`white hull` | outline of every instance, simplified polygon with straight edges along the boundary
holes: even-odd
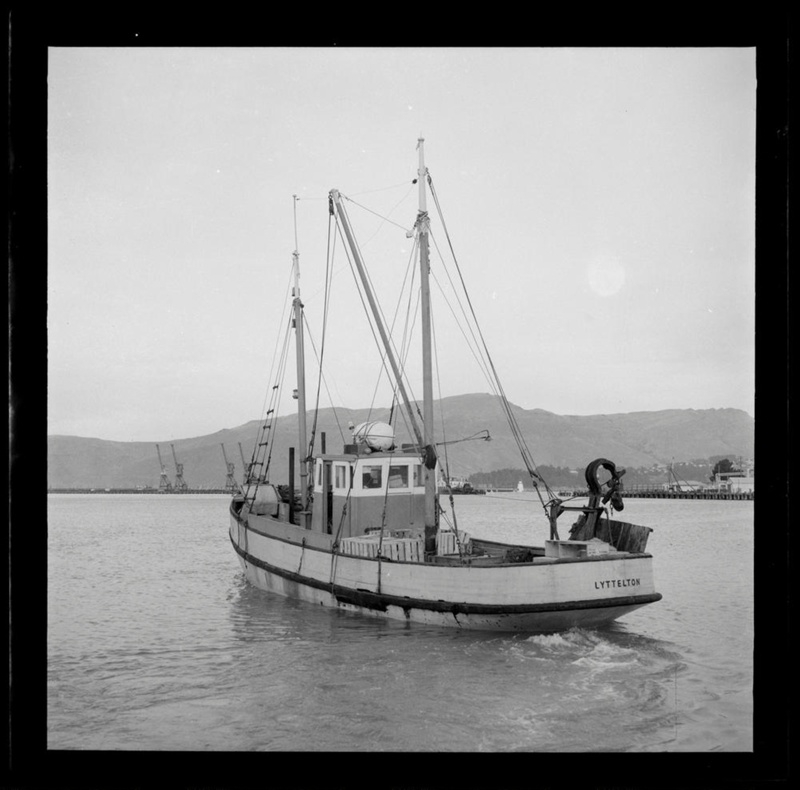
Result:
[[[231,514],[230,537],[248,581],[260,589],[307,602],[375,616],[413,622],[468,629],[542,633],[602,625],[662,597],[653,588],[651,555],[618,553],[582,559],[545,560],[514,564],[457,566],[432,563],[395,562],[332,553],[330,536],[312,532],[267,516],[248,515],[248,522]]]

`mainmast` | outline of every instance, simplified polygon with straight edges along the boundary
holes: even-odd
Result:
[[[426,190],[427,170],[424,163],[424,141],[421,137],[418,141],[419,159],[418,177],[419,187],[419,211],[415,225],[419,239],[420,253],[423,377],[423,408],[421,429],[416,417],[415,410],[404,385],[402,373],[371,288],[360,253],[355,241],[339,191],[335,189],[330,192],[330,210],[337,215],[351,251],[377,329],[379,333],[401,397],[407,411],[412,431],[422,454],[425,489],[425,505],[424,518],[426,555],[435,553],[435,539],[437,523],[436,490],[436,454],[433,433],[433,391],[428,242],[429,224],[426,202]]]
[[[429,272],[429,219],[427,211],[426,190],[427,171],[424,161],[424,138],[418,138],[419,162],[418,174],[419,194],[419,209],[417,221],[417,229],[420,253],[420,281],[422,338],[423,392],[423,430],[426,462],[423,466],[425,483],[425,510],[424,515],[425,537],[425,552],[430,553],[435,552],[436,516],[436,478],[435,447],[433,435],[433,388]]]
[[[306,406],[304,354],[303,306],[300,295],[299,253],[296,248],[293,254],[294,287],[293,292],[293,321],[296,338],[296,354],[297,384],[296,397],[298,401],[298,440],[300,452],[300,481],[302,512],[302,525],[307,527],[308,519],[308,461],[307,457],[309,449],[307,443]],[[295,212],[296,210],[296,195],[295,197]]]

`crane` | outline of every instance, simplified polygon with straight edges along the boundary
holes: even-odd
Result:
[[[172,485],[167,476],[166,469],[161,456],[159,444],[156,444],[157,451],[159,460],[161,473],[160,472],[159,492],[166,492],[172,490]]]
[[[242,460],[244,473],[243,480],[244,484],[249,484],[252,480],[251,475],[253,464],[246,462],[241,442],[238,443]]]
[[[227,475],[225,485],[225,490],[238,491],[239,487],[235,480],[234,473],[235,468],[234,463],[229,462],[226,453],[223,442],[221,444],[224,460],[226,465]]]
[[[170,444],[176,469],[175,490],[180,492],[184,492],[188,490],[188,486],[183,477],[183,464],[178,463],[177,457],[174,448],[174,444]]]

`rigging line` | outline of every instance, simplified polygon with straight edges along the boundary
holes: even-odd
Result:
[[[380,217],[383,221],[367,239],[362,246],[368,245],[380,232],[382,227],[385,222],[389,222],[402,228],[403,226],[398,225],[390,220],[386,217]],[[406,193],[394,206],[389,212],[389,215],[393,214],[400,204],[405,201],[413,188],[413,184]],[[369,211],[365,206],[360,206],[366,210]],[[409,234],[407,230],[406,235]],[[355,205],[360,205],[356,203]]]
[[[322,370],[322,359],[316,348],[312,334],[307,319],[304,314],[304,319],[305,325],[308,330],[308,337],[316,359],[317,359],[320,371],[320,380],[324,384],[331,406],[343,444],[345,441],[344,433],[339,418],[337,409],[333,404],[333,398],[328,385],[327,379]],[[319,399],[318,397],[316,409],[314,425],[311,433],[316,432]],[[312,437],[312,446],[313,444],[313,435]]]
[[[437,194],[429,175],[428,181],[454,262],[461,282],[463,291],[477,330],[481,340],[485,355],[502,397],[501,404],[523,460],[539,497],[543,508],[547,514],[546,504],[539,488],[538,481],[544,485],[551,500],[553,493],[546,481],[537,473],[535,463],[525,441],[517,421],[512,412],[507,398],[479,324],[457,260],[441,209]]]
[[[262,441],[272,419],[270,415],[274,414],[276,405],[276,393],[283,379],[286,361],[287,351],[289,343],[290,329],[291,322],[284,316],[286,327],[285,332],[278,334],[278,337],[283,339],[280,355],[276,354],[273,360],[273,370],[277,361],[276,383],[269,390],[269,399],[266,405],[266,409],[262,419],[261,431],[258,438],[258,443],[254,451],[256,451],[256,462],[263,455],[263,451],[257,451],[258,448],[263,446]]]
[[[400,369],[405,371],[407,359],[410,352],[410,329],[415,324],[420,302],[419,289],[416,293],[414,316],[409,320],[414,292],[414,284],[417,268],[416,264],[418,251],[418,247],[416,237],[409,258],[406,270],[390,332],[393,330],[398,315],[403,293],[405,289],[409,271],[411,272],[411,281],[409,285],[405,322],[398,359]],[[399,413],[409,435],[414,435],[405,410],[400,408]],[[398,403],[398,396],[399,384],[395,383],[392,385],[393,397],[392,414],[394,410],[394,405]],[[409,396],[414,398],[413,389],[410,382],[406,379]],[[419,407],[416,411],[419,415]]]
[[[404,329],[403,348],[403,354],[401,358],[401,364],[404,371],[405,369],[411,348],[410,340],[411,338],[410,328],[407,335]],[[421,299],[421,295],[418,290],[414,304],[414,312],[410,322],[407,318],[407,327],[412,327],[416,324],[417,316],[419,312]],[[411,430],[408,424],[405,412],[401,410],[401,415],[406,425],[407,430],[411,435]],[[412,397],[414,397],[413,390],[409,382],[408,387]],[[417,412],[421,419],[423,418],[417,405]],[[409,313],[411,306],[409,302]],[[418,404],[418,399],[414,401]],[[411,298],[411,294],[409,294],[409,299]]]
[[[393,337],[395,325],[397,321],[400,310],[400,306],[409,276],[411,270],[413,286],[414,260],[414,254],[416,247],[416,240],[411,251],[400,290],[392,321],[389,327],[389,336]],[[406,322],[400,350],[398,354],[401,369],[404,370],[405,366],[406,350],[406,334],[408,327],[408,308],[406,314]],[[381,370],[379,370],[371,403],[370,410],[374,404],[383,374]],[[393,385],[389,376],[389,382],[392,387],[393,395],[393,403],[397,398],[398,385]],[[411,295],[411,285],[409,288],[409,300]],[[385,356],[386,352],[384,348],[381,354]],[[382,370],[386,369],[384,364]]]
[[[365,265],[364,267],[365,275],[369,283],[369,286],[372,291],[378,311],[380,315],[380,320],[385,328],[388,323],[381,304],[377,296],[377,292],[369,270]],[[399,359],[399,354],[391,334],[391,329],[388,330],[387,335],[395,353]],[[359,243],[359,252],[361,252],[361,246]],[[363,252],[360,256],[364,259]]]
[[[331,217],[328,213],[328,229],[325,280],[323,306],[323,317],[322,336],[318,358],[318,377],[314,416],[309,447],[308,457],[312,457],[318,421],[319,408],[323,371],[323,363],[326,339],[327,335],[328,315],[330,300],[330,281],[331,259],[330,249],[331,245]],[[308,323],[303,312],[305,322],[308,327]],[[312,334],[309,327],[309,336]],[[313,337],[311,340],[313,348]]]
[[[484,337],[477,319],[471,299],[465,285],[461,271],[457,261],[457,257],[453,248],[451,239],[444,220],[436,191],[429,176],[429,183],[439,215],[445,234],[461,283],[463,291],[477,330],[489,365],[490,365],[493,375],[502,394],[504,402],[508,402],[491,356],[488,350]],[[509,408],[506,408],[507,416],[516,423],[515,419]],[[536,478],[541,480],[538,474],[534,473]],[[534,471],[529,469],[529,473]],[[532,456],[529,460],[533,461]],[[530,454],[526,447],[526,451]]]
[[[437,446],[449,445],[468,441],[479,440],[489,441],[491,437],[488,430],[484,429],[470,436],[459,439],[436,443]],[[481,436],[480,434],[486,434],[485,436]]]
[[[410,345],[407,341],[411,338],[406,336],[407,327],[409,323],[407,318],[399,359],[399,363],[401,370],[405,371],[407,361],[410,350]],[[399,412],[401,418],[409,435],[413,437],[413,432],[405,409],[400,409]],[[411,383],[406,378],[406,384],[409,395],[413,400],[418,415],[422,418],[418,405],[418,401],[415,397]],[[419,309],[419,305],[420,297],[418,292],[417,294],[414,316],[411,321],[412,327],[416,320],[416,315]],[[393,386],[393,402],[398,403],[398,395],[399,385],[395,383]],[[409,300],[411,297],[411,293],[409,293]]]
[[[288,297],[291,289],[292,277],[292,272],[290,272],[283,302],[283,311],[280,318],[279,327],[284,326],[286,314],[290,306],[290,302]],[[276,340],[272,358],[272,362],[267,380],[269,382],[273,382],[273,374],[275,367],[275,362],[278,357],[277,351],[281,340],[282,335],[279,330],[276,334]],[[266,415],[266,410],[270,392],[269,386],[265,394],[264,401],[262,408],[260,420],[263,421]]]
[[[388,503],[389,483],[391,474],[392,464],[392,459],[390,456],[387,470],[383,501],[377,556],[378,561],[377,593],[381,592],[382,555],[382,551],[386,522]]]
[[[350,254],[345,243],[345,250],[350,267],[356,286],[357,291],[364,309],[371,332],[377,348],[381,351],[381,344],[376,332],[376,329],[373,322],[373,318],[366,303],[364,294],[356,272],[354,268]],[[385,358],[385,354],[381,354],[382,363],[386,368]]]
[[[404,365],[410,350],[411,335],[415,326],[421,303],[421,288],[415,288],[416,276],[418,269],[418,258],[419,252],[418,241],[415,237],[409,260],[409,267],[411,274],[411,280],[408,287],[408,299],[405,316],[405,324],[401,344],[401,352]],[[412,302],[414,307],[412,316]]]
[[[450,481],[449,454],[447,449],[446,430],[444,418],[444,412],[442,406],[441,378],[439,368],[438,344],[436,341],[436,332],[434,319],[432,314],[430,319],[431,325],[431,332],[433,339],[433,354],[435,362],[437,387],[439,393],[440,409],[440,416],[442,436],[444,443],[444,452],[446,476],[445,480],[449,494],[449,500],[453,521],[453,526],[456,543],[460,556],[464,556],[458,536],[456,511],[455,506],[454,497]]]
[[[354,193],[356,195],[370,194],[389,190],[398,188],[402,186],[408,185],[409,181],[405,180],[399,183],[385,187]],[[414,188],[414,183],[412,180],[410,190]]]
[[[357,290],[362,303],[374,341],[381,357],[381,362],[386,372],[390,382],[392,379],[392,375],[387,366],[387,357],[386,353],[380,353],[385,351],[378,336],[375,321],[380,319],[385,323],[382,310],[376,299],[376,304],[379,314],[379,319],[374,317],[368,307],[365,301],[365,296],[351,257],[347,244],[344,247]],[[406,377],[404,379],[411,397],[413,393]],[[371,287],[371,280],[368,272],[365,272],[370,285]],[[337,220],[337,227],[341,234],[341,230]],[[410,402],[406,408],[412,408]],[[387,339],[392,342],[390,337]],[[418,406],[416,411],[419,412]]]
[[[505,501],[512,501],[529,502],[532,500],[523,498],[515,497],[503,497],[488,493],[485,495],[487,499],[495,499]]]
[[[349,197],[340,192],[341,197],[347,200],[362,209],[376,216],[384,221],[401,229],[406,233],[410,232],[408,228],[392,220],[387,216],[382,215],[375,211],[353,200]],[[402,200],[394,207],[396,208]],[[406,195],[403,199],[405,199]]]
[[[263,455],[260,451],[261,444],[266,430],[265,422],[269,414],[268,408],[271,404],[270,398],[274,398],[275,386],[267,388],[262,409],[260,421],[260,428],[251,455],[251,470],[259,459],[263,459]],[[277,361],[279,372],[282,365],[281,358],[285,352],[285,347],[287,340],[287,335],[277,331],[275,348],[273,352],[272,361],[268,381],[272,383]],[[290,272],[284,303],[284,308],[281,317],[281,324],[286,325],[287,307],[289,303],[288,296],[292,280]],[[283,336],[284,349],[279,356],[278,349]],[[280,371],[277,376],[282,377]]]
[[[273,416],[270,423],[270,430],[273,426],[277,426],[277,409],[282,397],[283,387],[285,379],[285,374],[289,351],[291,335],[292,321],[290,317],[287,323],[281,363],[279,369],[279,382],[273,389],[272,408],[271,412]],[[264,480],[267,481],[271,464],[272,456],[275,444],[275,433],[271,433],[269,437],[264,449],[262,458],[264,463],[261,474]],[[265,435],[267,426],[265,424]]]
[[[447,447],[446,433],[443,409],[441,407],[442,398],[441,385],[441,379],[439,365],[438,345],[436,339],[436,335],[435,322],[433,316],[433,310],[430,318],[433,350],[433,354],[435,365],[437,389],[439,394],[440,408],[440,418],[445,460],[445,467],[447,471],[447,476],[449,480],[449,461]]]
[[[283,343],[280,355],[276,353],[273,359],[273,371],[277,360],[277,378],[278,382],[269,389],[269,398],[265,406],[266,413],[262,415],[261,424],[251,456],[251,470],[255,470],[260,465],[261,469],[255,479],[248,480],[246,496],[250,494],[251,487],[257,489],[260,484],[267,481],[271,459],[271,450],[274,443],[271,435],[267,441],[264,441],[268,431],[276,424],[275,417],[275,412],[280,399],[280,395],[285,374],[285,369],[291,331],[291,321],[284,313],[285,331],[278,334],[278,338],[283,338]],[[264,449],[269,446],[269,451]]]
[[[481,347],[498,387],[502,390],[502,386],[493,363],[470,298],[469,293],[466,287],[451,240],[432,181],[429,175],[429,183],[448,245],[461,285],[472,319],[472,323],[467,321],[477,345],[480,338],[479,348]],[[464,315],[469,318],[462,305],[454,286],[452,287]],[[473,325],[477,331],[478,337],[474,336]],[[452,284],[448,271],[448,278]]]
[[[270,413],[272,416],[270,419],[270,429],[277,424],[277,411],[282,400],[282,396],[288,362],[291,343],[291,331],[293,327],[293,316],[290,314],[287,318],[282,353],[280,357],[276,384],[273,388]],[[267,446],[271,448],[273,444],[271,435],[269,444]],[[271,451],[264,451],[266,456],[272,452]]]
[[[451,276],[449,268],[446,264],[439,248],[437,240],[433,234],[429,234],[433,237],[434,245],[441,260],[443,269],[451,286],[452,292],[458,305],[467,328],[474,344],[470,349],[479,366],[484,371],[484,376],[497,395],[497,392],[486,361],[475,333],[475,328],[461,300],[459,293]],[[457,317],[456,312],[450,304],[442,285],[435,277],[438,286],[459,328],[469,345],[469,340]]]
[[[333,545],[335,554],[339,553],[340,540],[344,522],[347,512],[348,506],[351,500],[351,494],[353,489],[354,479],[353,468],[348,464],[349,485],[336,533],[334,537]],[[333,576],[331,579],[331,584],[333,584]]]
[[[467,343],[469,350],[482,372],[486,381],[495,394],[499,396],[495,383],[492,378],[486,362],[480,353],[480,349],[477,345],[472,345],[466,332],[448,299],[446,294],[434,272],[431,273],[432,278],[436,284],[456,323],[456,325]],[[472,331],[473,340],[476,340]]]

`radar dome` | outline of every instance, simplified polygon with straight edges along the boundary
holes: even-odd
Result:
[[[391,425],[384,422],[365,422],[356,426],[353,432],[353,440],[358,443],[365,443],[371,449],[377,451],[386,451],[391,450],[394,446],[394,431]]]

